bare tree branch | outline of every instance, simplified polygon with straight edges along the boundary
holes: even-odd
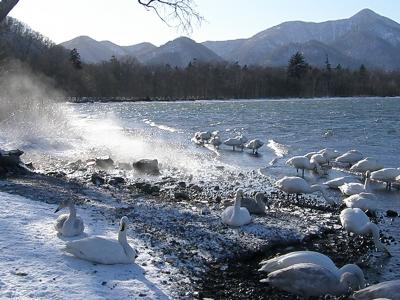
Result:
[[[149,10],[153,10],[162,21],[166,24],[171,27],[176,27],[177,29],[189,34],[193,32],[193,22],[200,26],[204,19],[198,12],[195,8],[196,6],[194,0],[138,0],[138,3],[142,5]]]
[[[1,0],[0,3],[0,22],[3,21],[8,14],[14,7],[19,1],[20,0]]]

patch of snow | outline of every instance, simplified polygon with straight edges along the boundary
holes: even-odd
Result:
[[[167,299],[171,296],[171,287],[167,285],[168,280],[167,273],[152,264],[152,252],[145,247],[138,240],[128,239],[129,243],[140,252],[135,264],[129,265],[114,265],[108,266],[95,264],[80,260],[61,251],[67,238],[59,238],[54,229],[54,223],[56,216],[53,212],[56,206],[15,195],[0,192],[0,217],[0,299],[22,299],[20,298],[49,299]],[[85,234],[90,235],[101,235],[116,238],[118,224],[118,220],[112,221],[105,219],[97,209],[90,207],[78,206],[78,213],[83,219],[85,223]]]

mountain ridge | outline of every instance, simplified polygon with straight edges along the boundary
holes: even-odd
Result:
[[[199,43],[185,37],[180,37],[157,47],[151,44],[143,47],[140,53],[136,51],[127,52],[127,47],[134,47],[141,44],[129,46],[120,46],[108,41],[103,41],[95,43],[93,39],[89,42],[86,35],[60,44],[69,49],[77,48],[85,62],[98,62],[109,59],[113,55],[117,57],[132,56],[145,64],[168,64],[172,66],[184,67],[194,59],[206,62],[237,62],[241,65],[286,66],[289,52],[303,52],[310,65],[321,66],[327,57],[333,64],[340,63],[343,67],[356,68],[362,63],[373,68],[381,68],[389,70],[400,68],[400,60],[397,55],[400,51],[400,24],[369,9],[364,9],[347,19],[331,20],[320,22],[288,21],[271,27],[259,32],[248,38],[237,39],[224,41],[207,41]],[[184,44],[182,39],[186,39]]]

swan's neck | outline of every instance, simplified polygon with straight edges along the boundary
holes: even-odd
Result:
[[[379,229],[377,225],[373,223],[369,222],[366,226],[371,233],[372,235],[375,246],[377,249],[387,251],[387,248],[380,242],[380,238]]]
[[[70,203],[68,207],[69,207],[69,209],[70,213],[68,218],[69,220],[73,220],[76,219],[76,211],[74,203]]]
[[[363,271],[356,265],[354,264],[347,264],[342,267],[343,268],[338,269],[338,275],[341,276],[345,273],[348,272],[354,274],[357,278],[359,282],[359,289],[361,289],[365,287],[365,280]]]
[[[136,253],[129,244],[127,240],[126,229],[126,227],[123,231],[119,230],[118,236],[118,240],[122,247],[123,247],[124,251],[127,256],[128,257],[133,260],[135,259]]]
[[[369,191],[369,186],[370,178],[367,176],[365,179],[364,185],[364,189],[365,191]]]
[[[233,212],[231,216],[231,220],[235,218],[237,214],[238,215],[239,214],[241,205],[241,195],[236,195],[236,199],[235,199]]]

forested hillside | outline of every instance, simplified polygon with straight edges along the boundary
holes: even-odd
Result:
[[[167,65],[143,65],[133,58],[119,59],[113,57],[109,60],[96,64],[86,64],[80,61],[79,53],[75,50],[68,50],[53,43],[39,33],[33,31],[27,26],[12,18],[8,18],[0,26],[0,61],[2,74],[13,66],[12,62],[19,61],[31,68],[34,73],[47,76],[56,88],[63,90],[67,95],[78,97],[126,97],[134,99],[216,99],[239,98],[295,97],[344,96],[369,95],[386,96],[400,95],[400,73],[396,71],[382,71],[369,69],[367,65],[355,70],[344,69],[339,65],[331,66],[328,55],[324,68],[311,67],[307,63],[307,58],[300,53],[294,54],[287,68],[240,65],[236,63],[219,62],[207,63],[194,60],[187,65],[180,68]]]

